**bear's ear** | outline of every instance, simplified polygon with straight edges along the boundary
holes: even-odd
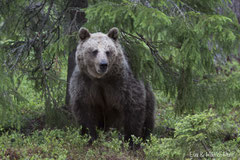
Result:
[[[85,40],[90,37],[90,33],[89,33],[88,29],[87,29],[83,27],[81,27],[79,31],[79,34],[80,40],[84,41]]]
[[[119,32],[118,28],[115,27],[111,29],[110,30],[107,35],[109,35],[107,36],[113,39],[113,40],[117,40],[118,38],[118,32]]]

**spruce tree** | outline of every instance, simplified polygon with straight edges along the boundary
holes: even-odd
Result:
[[[101,31],[105,31],[114,26],[119,27],[122,34],[122,42],[136,75],[145,80],[149,80],[155,88],[164,91],[166,95],[176,100],[176,113],[191,112],[204,109],[210,106],[220,109],[227,106],[234,101],[239,101],[239,73],[235,72],[229,77],[225,76],[225,72],[216,73],[216,67],[223,64],[225,65],[221,67],[228,67],[226,61],[227,57],[233,55],[237,55],[240,35],[239,25],[236,17],[232,11],[228,6],[231,1],[213,0],[194,1],[180,0],[173,0],[133,1],[119,0],[121,1],[110,0],[106,1],[92,1],[86,11],[86,16],[88,20],[86,25],[92,32]]]
[[[78,23],[77,15],[85,12],[87,21],[85,25],[92,32],[107,32],[110,28],[114,26],[119,28],[121,32],[121,42],[134,72],[141,79],[151,82],[154,89],[162,91],[170,98],[176,102],[176,113],[190,112],[194,112],[211,106],[220,109],[222,109],[235,101],[239,101],[239,84],[240,82],[239,67],[233,60],[232,64],[227,63],[227,56],[237,55],[239,43],[239,33],[240,28],[236,16],[228,6],[231,6],[231,1],[227,0],[204,0],[200,1],[188,0],[101,0],[88,0],[89,7],[85,9],[80,8],[71,3],[73,1],[59,1],[47,0],[42,2],[34,1],[15,0],[11,1],[4,0],[0,2],[1,9],[0,12],[0,25],[1,29],[0,36],[0,51],[2,67],[0,71],[0,75],[5,77],[5,79],[11,79],[13,75],[24,75],[31,81],[35,83],[35,88],[37,92],[42,92],[46,101],[46,106],[60,106],[64,104],[63,97],[65,97],[67,82],[60,77],[60,72],[57,68],[59,61],[67,65],[65,57],[69,55],[73,51],[76,46],[77,30],[83,25]],[[3,93],[14,85],[10,84],[1,88],[0,92]],[[0,103],[5,104],[2,100]]]

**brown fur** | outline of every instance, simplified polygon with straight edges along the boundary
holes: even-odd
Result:
[[[112,127],[121,130],[123,127],[125,139],[128,140],[133,135],[144,139],[148,137],[154,128],[154,115],[155,99],[153,94],[149,85],[144,86],[143,82],[135,79],[127,62],[117,38],[118,30],[115,28],[111,29],[108,34],[98,33],[90,34],[87,29],[83,28],[80,31],[80,41],[76,53],[76,61],[77,65],[71,78],[69,91],[71,96],[70,102],[71,104],[73,114],[78,123],[83,126],[83,133],[88,129],[93,140],[97,138],[96,128],[107,130]],[[98,62],[103,59],[108,62],[108,70],[104,73],[98,73]],[[98,49],[98,54],[93,56],[92,51]],[[105,55],[109,49],[111,53],[109,57]]]

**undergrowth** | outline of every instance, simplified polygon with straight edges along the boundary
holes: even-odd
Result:
[[[67,127],[60,129],[52,129],[45,127],[41,129],[34,130],[30,133],[24,133],[20,131],[14,130],[5,131],[2,127],[0,133],[0,159],[65,159],[71,160],[80,159],[88,159],[92,160],[99,159],[119,160],[124,159],[142,159],[153,160],[158,159],[162,160],[169,159],[196,159],[200,158],[209,159],[213,158],[218,159],[238,159],[240,156],[240,139],[239,135],[240,131],[239,126],[234,122],[235,114],[230,114],[230,116],[219,116],[211,109],[204,112],[191,115],[183,116],[169,126],[174,128],[167,128],[163,126],[169,123],[157,123],[156,129],[149,139],[145,142],[142,142],[140,149],[134,150],[130,149],[127,142],[123,140],[123,136],[115,130],[112,130],[107,132],[99,131],[99,138],[91,145],[87,144],[90,138],[88,135],[80,135],[80,128],[72,127]],[[170,115],[158,115],[162,112],[159,110],[160,113],[156,113],[156,117],[160,119]],[[133,137],[135,144],[142,140],[134,137]]]

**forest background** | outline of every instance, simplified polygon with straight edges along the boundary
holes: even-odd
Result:
[[[33,0],[29,1],[21,0],[1,0],[0,5],[0,75],[1,79],[0,88],[0,159],[107,159],[111,160],[124,159],[207,159],[213,158],[226,159],[238,159],[240,155],[240,45],[240,1],[236,0],[122,0]],[[70,77],[74,67],[74,55],[78,40],[78,30],[83,26],[87,28],[92,32],[106,32],[113,27],[118,27],[120,31],[120,40],[135,76],[151,84],[157,100],[156,115],[156,127],[149,141],[142,143],[140,150],[129,150],[128,145],[115,130],[105,133],[99,131],[100,137],[92,146],[86,145],[90,137],[79,135],[79,129],[74,124],[69,108],[69,95],[67,91]],[[134,140],[137,144],[141,140],[135,137]]]

